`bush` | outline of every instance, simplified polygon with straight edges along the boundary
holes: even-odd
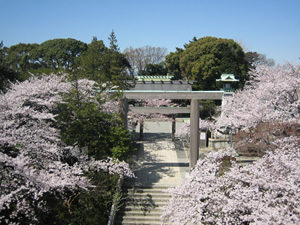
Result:
[[[87,224],[90,225],[107,224],[113,199],[116,189],[118,178],[118,176],[105,173],[91,173],[88,175],[92,180],[91,184],[95,185],[95,188],[88,190],[79,190],[76,192],[70,192],[68,196],[63,200],[59,200],[50,195],[46,198],[47,205],[49,210],[45,213],[46,212],[39,212],[38,217],[39,224],[44,225],[50,225],[54,224],[61,225],[67,224],[71,225],[75,225],[79,224],[83,225]]]
[[[128,159],[129,155],[134,149],[131,142],[131,137],[129,131],[123,127],[122,122],[118,114],[109,114],[101,111],[101,105],[99,102],[92,100],[84,100],[79,96],[83,95],[79,91],[74,89],[71,93],[64,95],[64,102],[66,103],[59,104],[58,110],[57,125],[61,132],[62,140],[69,145],[76,145],[85,150],[88,155],[96,158],[97,159],[102,159],[108,157],[118,158],[118,159],[123,160]]]

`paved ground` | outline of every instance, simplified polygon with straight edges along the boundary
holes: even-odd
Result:
[[[137,178],[135,180],[135,185],[142,186],[168,186],[170,187],[178,185],[183,178],[188,174],[189,168],[187,154],[187,150],[178,142],[172,142],[171,137],[171,121],[146,121],[144,127],[144,140],[139,142],[139,149],[136,156],[133,169]],[[178,120],[176,124],[176,131],[182,126],[182,120]],[[138,133],[139,127],[138,126],[137,131]]]

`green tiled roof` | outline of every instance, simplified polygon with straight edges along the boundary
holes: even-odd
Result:
[[[235,75],[233,74],[222,74],[220,79],[216,79],[217,82],[238,82],[239,80],[240,79],[235,79]]]
[[[154,75],[156,76],[140,75],[142,76],[137,76],[138,81],[170,81],[173,76],[167,75]]]

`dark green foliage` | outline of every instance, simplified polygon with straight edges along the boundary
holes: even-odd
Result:
[[[200,100],[200,115],[201,119],[212,119],[212,117],[216,112],[216,105],[214,101],[212,100]]]
[[[4,46],[3,42],[1,40],[0,45],[0,91],[5,92],[8,87],[10,82],[21,81],[25,80],[27,78],[18,71],[16,70],[12,70],[13,66],[9,64],[8,58],[9,54],[9,48],[5,47]]]
[[[96,187],[88,191],[83,190],[79,190],[75,194],[74,192],[70,193],[66,199],[59,199],[54,196],[48,196],[45,198],[49,211],[45,213],[46,212],[41,212],[38,215],[39,223],[37,224],[44,225],[54,225],[52,224],[63,225],[67,224],[70,225],[102,225],[107,224],[112,203],[113,197],[115,193],[117,184],[118,176],[110,175],[102,172],[100,173],[92,173],[87,175],[92,179],[92,183]]]
[[[10,82],[14,82],[17,80],[18,80],[22,81],[23,79],[20,74],[16,71],[12,70],[9,65],[6,58],[7,58],[8,52],[8,48],[4,47],[2,40],[0,43],[0,91],[2,91],[4,92],[9,85]]]
[[[133,152],[134,148],[132,143],[131,142],[130,136],[128,132],[128,130],[124,129],[122,125],[120,123],[122,122],[119,120],[117,125],[112,126],[110,130],[110,134],[111,136],[109,138],[111,146],[113,146],[111,149],[113,159],[114,158],[122,159],[124,160],[128,159],[129,154],[131,154]]]
[[[74,75],[75,82],[74,89],[63,97],[65,103],[58,105],[58,114],[56,127],[60,128],[62,141],[70,145],[77,145],[86,152],[82,152],[99,159],[103,159],[109,157],[117,158],[121,160],[126,160],[133,149],[129,132],[124,128],[118,115],[101,112],[97,98],[89,99],[80,92]],[[80,190],[70,193],[66,199],[60,199],[55,196],[47,196],[46,203],[49,210],[46,212],[40,212],[38,219],[40,224],[48,225],[53,224],[61,225],[65,224],[74,225],[86,225],[107,224],[111,207],[115,193],[118,179],[118,175],[112,175],[102,172],[92,173],[85,174],[92,180],[92,184],[96,187],[89,190]],[[66,162],[71,164],[77,162],[67,157],[66,157]]]
[[[11,146],[6,143],[7,144],[0,145],[0,152],[1,152],[9,156],[10,157],[14,158],[17,157],[20,151],[19,150],[17,147],[18,146]]]
[[[120,50],[117,43],[117,39],[115,34],[113,30],[112,31],[108,39],[109,39],[110,43],[110,49],[114,51],[119,52]]]
[[[1,90],[7,86],[8,81],[14,82],[17,80],[22,81],[27,79],[32,74],[42,74],[44,73],[49,74],[55,72],[55,73],[68,71],[73,68],[77,68],[77,63],[80,55],[86,50],[87,46],[85,43],[69,38],[67,39],[55,39],[46,41],[40,45],[36,44],[27,44],[21,43],[8,48],[3,46],[3,42],[0,43],[0,73],[1,75],[0,80]]]
[[[71,69],[77,62],[78,58],[82,53],[86,51],[87,47],[88,46],[84,43],[80,41],[70,38],[66,39],[57,39],[49,40],[44,42],[38,47],[37,52],[38,56],[42,59],[45,64],[47,68],[56,69],[61,69],[59,68],[67,69]]]
[[[66,70],[74,67],[77,62],[78,58],[82,52],[86,51],[87,45],[80,41],[73,39],[70,38],[66,39],[55,39],[46,41],[39,45],[37,44],[27,44],[21,43],[10,47],[5,49],[5,54],[3,59],[6,65],[11,69],[16,72],[23,73],[30,71],[34,71],[38,69],[45,68],[55,71],[62,69]]]
[[[83,73],[86,78],[100,82],[109,82],[115,85],[117,85],[122,89],[127,88],[127,81],[129,78],[125,72],[126,68],[130,67],[130,66],[125,56],[114,49],[110,49],[105,46],[102,40],[98,40],[94,37],[92,41],[88,46],[87,50],[80,58],[80,64],[83,70]]]
[[[66,225],[64,224],[73,225],[105,225],[107,224],[114,196],[116,194],[116,189],[118,181],[118,175],[113,175],[102,172],[91,173],[91,172],[85,175],[91,179],[92,187],[88,190],[79,189],[76,191],[72,191],[65,189],[63,198],[58,191],[49,192],[44,195],[41,201],[38,202],[33,199],[33,196],[27,196],[28,199],[35,211],[37,221],[33,221],[29,219],[21,213],[20,213],[16,219],[9,221],[18,224],[27,225],[31,224],[40,225]],[[14,210],[16,202],[13,202],[10,206],[10,208],[6,208],[0,211],[0,215],[9,218],[9,216]],[[0,168],[3,170],[14,169],[12,168],[3,168],[0,163]],[[39,204],[43,205],[43,211],[39,206]],[[1,224],[6,224],[3,220]]]
[[[158,75],[167,75],[168,70],[167,69],[164,63],[159,63],[161,64],[147,64],[145,67],[145,69],[138,72],[138,75],[149,75],[153,76]]]
[[[65,72],[70,73],[81,70],[81,78],[86,78],[100,82],[98,83],[108,82],[112,85],[117,85],[120,89],[124,89],[128,87],[127,81],[132,79],[127,76],[126,71],[130,66],[124,55],[120,53],[117,44],[117,40],[113,31],[109,37],[110,41],[110,48],[108,48],[104,45],[103,41],[99,41],[94,37],[92,41],[89,45],[80,41],[71,38],[63,39],[56,39],[48,40],[40,44],[25,44],[21,43],[7,48],[3,46],[3,42],[0,42],[0,56],[1,76],[0,80],[1,90],[6,85],[7,81],[23,80],[28,78],[30,74],[47,74]]]
[[[180,67],[185,77],[195,80],[199,84],[199,88],[203,90],[216,89],[216,79],[218,79],[222,73],[233,73],[240,80],[242,84],[245,82],[248,69],[243,50],[236,42],[230,39],[225,39],[210,37],[204,37],[185,46],[186,48],[182,55],[180,59]]]
[[[129,132],[123,127],[120,119],[117,114],[108,114],[100,111],[99,103],[96,99],[90,100],[84,99],[83,94],[79,92],[77,84],[70,94],[63,95],[65,103],[58,105],[58,109],[57,126],[60,127],[62,140],[69,145],[78,145],[81,149],[85,149],[87,154],[98,159],[103,159],[109,157],[117,158],[121,160],[126,160],[133,149]],[[45,214],[44,212],[40,214],[39,224],[61,224],[82,225],[107,224],[114,194],[115,194],[118,176],[101,173],[90,173],[86,175],[92,179],[92,183],[96,187],[88,191],[80,190],[76,193],[71,193],[67,199],[59,200],[53,196],[49,196],[47,200],[49,211]]]
[[[33,74],[36,76],[40,76],[45,74],[49,75],[54,73],[58,75],[60,74],[64,74],[65,72],[65,70],[61,68],[59,69],[55,69],[55,70],[52,68],[42,67],[38,67],[40,68],[32,69],[28,70],[24,75],[27,77],[31,76]]]
[[[90,101],[82,100],[81,95],[75,88],[72,93],[64,96],[65,104],[60,104],[58,108],[59,112],[57,119],[58,123],[57,124],[61,131],[61,137],[64,142],[69,145],[77,145],[81,148],[86,149],[87,154],[96,158],[97,159],[101,159],[109,157],[117,158],[121,160],[125,160],[133,150],[131,143],[131,138],[129,132],[122,125],[121,119],[115,114],[108,114],[101,111],[98,103]]]
[[[183,79],[182,78],[182,73],[180,67],[180,60],[182,53],[184,50],[180,48],[176,48],[176,51],[174,52],[172,52],[166,56],[165,63],[169,73],[172,75],[174,75],[174,79],[177,80]]]
[[[81,66],[86,73],[86,77],[92,80],[98,81],[104,79],[105,77],[102,71],[104,69],[102,65],[103,64],[102,62],[103,58],[108,50],[101,39],[99,42],[95,36],[92,41],[88,46],[87,50],[80,58],[80,62]]]
[[[107,80],[104,80],[110,82],[115,85],[120,86],[118,87],[122,90],[127,89],[129,86],[127,82],[132,79],[131,78],[127,76],[126,69],[130,67],[130,66],[127,60],[124,55],[118,52],[110,50],[106,56],[104,58],[104,68],[106,68],[106,74]]]
[[[16,72],[2,65],[0,65],[0,91],[5,91],[9,85],[9,82],[16,82],[14,81],[18,80],[22,81],[24,79],[19,79],[21,78],[19,73]]]
[[[2,40],[0,43],[0,65],[3,65],[4,63],[5,57],[7,54],[7,48],[4,48],[4,45]]]
[[[21,44],[14,45],[7,49],[6,62],[8,66],[9,64],[9,68],[16,72],[23,73],[29,70],[30,69],[35,69],[41,67],[41,62],[39,61],[39,57],[37,54],[37,48],[40,46],[37,44],[29,44],[19,43]]]
[[[251,69],[255,69],[257,65],[262,65],[273,66],[275,65],[275,61],[272,59],[266,58],[266,55],[255,52],[247,52],[245,55],[246,61],[248,62],[249,66]]]
[[[211,37],[206,37],[198,39],[194,38],[190,43],[185,45],[185,50],[179,49],[174,53],[170,53],[166,58],[167,64],[169,71],[177,74],[180,72],[185,79],[197,81],[197,89],[206,90],[212,90],[216,89],[216,79],[218,79],[222,73],[233,73],[241,82],[241,87],[247,79],[248,64],[245,59],[245,55],[241,47],[236,42],[231,39],[226,39]]]

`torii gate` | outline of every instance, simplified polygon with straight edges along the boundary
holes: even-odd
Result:
[[[190,168],[194,168],[195,165],[199,157],[199,140],[200,142],[199,135],[199,100],[222,100],[224,91],[159,91],[151,90],[153,91],[145,90],[146,91],[138,90],[124,90],[123,93],[123,98],[121,102],[121,107],[120,107],[125,127],[127,127],[128,99],[183,99],[187,100],[188,98],[191,102],[190,113],[190,139],[189,164]],[[174,110],[176,108],[169,108],[170,110]]]

